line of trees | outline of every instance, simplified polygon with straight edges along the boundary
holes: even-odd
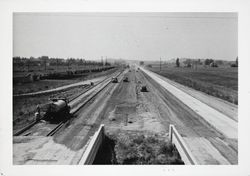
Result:
[[[46,66],[67,66],[71,65],[92,66],[110,66],[111,64],[106,61],[102,62],[104,61],[97,62],[99,61],[92,61],[86,60],[82,58],[70,58],[66,59],[60,58],[50,58],[47,56],[42,56],[37,58],[31,57],[30,58],[22,57],[16,56],[18,57],[13,57],[13,64],[17,66],[44,66],[46,70]]]
[[[218,67],[218,65],[222,65],[226,63],[230,63],[230,61],[217,60],[211,59],[206,59],[203,61],[200,60],[202,59],[185,59],[183,62],[184,65],[185,63],[185,67],[197,67],[197,65],[202,65],[214,67]],[[233,67],[238,67],[238,57],[237,55],[235,62],[233,63],[231,62],[230,66]],[[178,57],[175,62],[176,66],[176,67],[180,67],[180,60]]]

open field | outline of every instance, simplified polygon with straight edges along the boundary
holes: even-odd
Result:
[[[32,73],[43,74],[59,72],[71,71],[84,70],[93,70],[102,68],[106,67],[110,67],[109,66],[105,66],[91,65],[81,66],[83,65],[75,65],[65,66],[61,65],[57,66],[45,66],[47,67],[41,66],[37,66],[33,65],[28,67],[26,66],[20,66],[13,64],[13,69],[14,75],[12,76],[20,76],[24,75],[28,73]]]
[[[71,79],[73,80],[42,80],[34,82],[20,84],[18,85],[14,85],[13,89],[13,93],[14,95],[19,94],[35,92],[40,91],[51,89],[66,85],[78,82],[81,80]]]
[[[179,83],[192,88],[206,93],[213,96],[217,97],[235,104],[238,104],[238,68],[226,67],[217,68],[209,67],[199,67],[196,69],[181,67],[179,68],[171,66],[162,66],[160,71],[159,65],[152,65],[152,68],[149,68],[150,70],[168,78]]]
[[[114,68],[113,69],[105,71],[99,72],[88,73],[77,78],[67,79],[47,79],[31,82],[26,83],[22,83],[14,84],[13,87],[13,94],[20,94],[33,92],[46,90],[55,88],[66,85],[74,83],[81,81],[107,75],[112,73],[116,71],[118,69]]]

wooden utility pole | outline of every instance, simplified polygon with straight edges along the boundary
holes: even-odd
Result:
[[[58,58],[56,58],[56,69],[58,72]]]
[[[27,59],[27,69],[29,73],[30,67],[30,61],[31,60]]]
[[[46,72],[46,60],[44,58],[44,69]]]
[[[68,58],[67,62],[68,60],[68,69],[69,71],[70,63],[70,58]]]
[[[160,72],[161,70],[161,57],[160,59]]]

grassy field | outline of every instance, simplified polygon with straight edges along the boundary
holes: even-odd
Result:
[[[160,70],[159,65],[153,65],[152,68],[149,68],[150,70],[155,72],[172,80],[184,85],[192,88],[206,93],[213,96],[217,97],[235,104],[238,104],[238,68],[226,67],[220,67],[216,68],[210,67],[205,67],[201,66],[196,69],[183,67],[178,68],[171,66],[164,66],[163,64],[161,71]]]
[[[24,83],[14,84],[13,87],[13,94],[20,94],[33,92],[46,90],[55,88],[66,85],[89,79],[102,76],[113,73],[116,69],[116,68],[113,69],[101,72],[92,73],[86,76],[84,76],[77,78],[63,80],[59,79],[50,80],[52,79],[44,80],[42,80],[28,83]]]
[[[29,73],[44,74],[59,72],[71,71],[82,70],[90,70],[94,69],[103,68],[103,66],[95,66],[93,65],[85,66],[71,65],[70,67],[66,66],[57,66],[59,67],[53,66],[47,66],[46,69],[42,66],[30,66],[29,69],[26,67],[21,66],[17,66],[13,65],[13,76],[23,76]]]

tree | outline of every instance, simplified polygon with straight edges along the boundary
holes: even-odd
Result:
[[[235,63],[231,64],[231,67],[238,67],[238,57],[237,55]]]
[[[179,67],[180,66],[179,59],[178,57],[176,60],[176,67]]]
[[[191,59],[187,59],[183,62],[186,66],[187,67],[191,67]]]
[[[84,64],[84,60],[82,59],[79,60],[79,65],[83,65]]]
[[[71,59],[69,57],[67,60],[68,71],[70,69],[71,61]]]
[[[209,65],[215,61],[212,59],[206,59],[204,63],[206,64],[204,65]]]
[[[209,64],[211,65],[209,66],[214,67],[218,67],[218,65],[214,62],[213,62]]]
[[[44,69],[46,72],[46,64],[48,63],[49,59],[49,57],[47,56],[42,56],[38,59],[41,60],[44,64]]]
[[[198,64],[201,65],[202,64],[201,59],[198,59]]]
[[[144,65],[144,61],[140,61],[140,65]]]
[[[219,65],[222,65],[223,64],[223,60],[216,60],[215,63]]]
[[[21,63],[21,59],[18,55],[17,57],[13,57],[13,63]]]

